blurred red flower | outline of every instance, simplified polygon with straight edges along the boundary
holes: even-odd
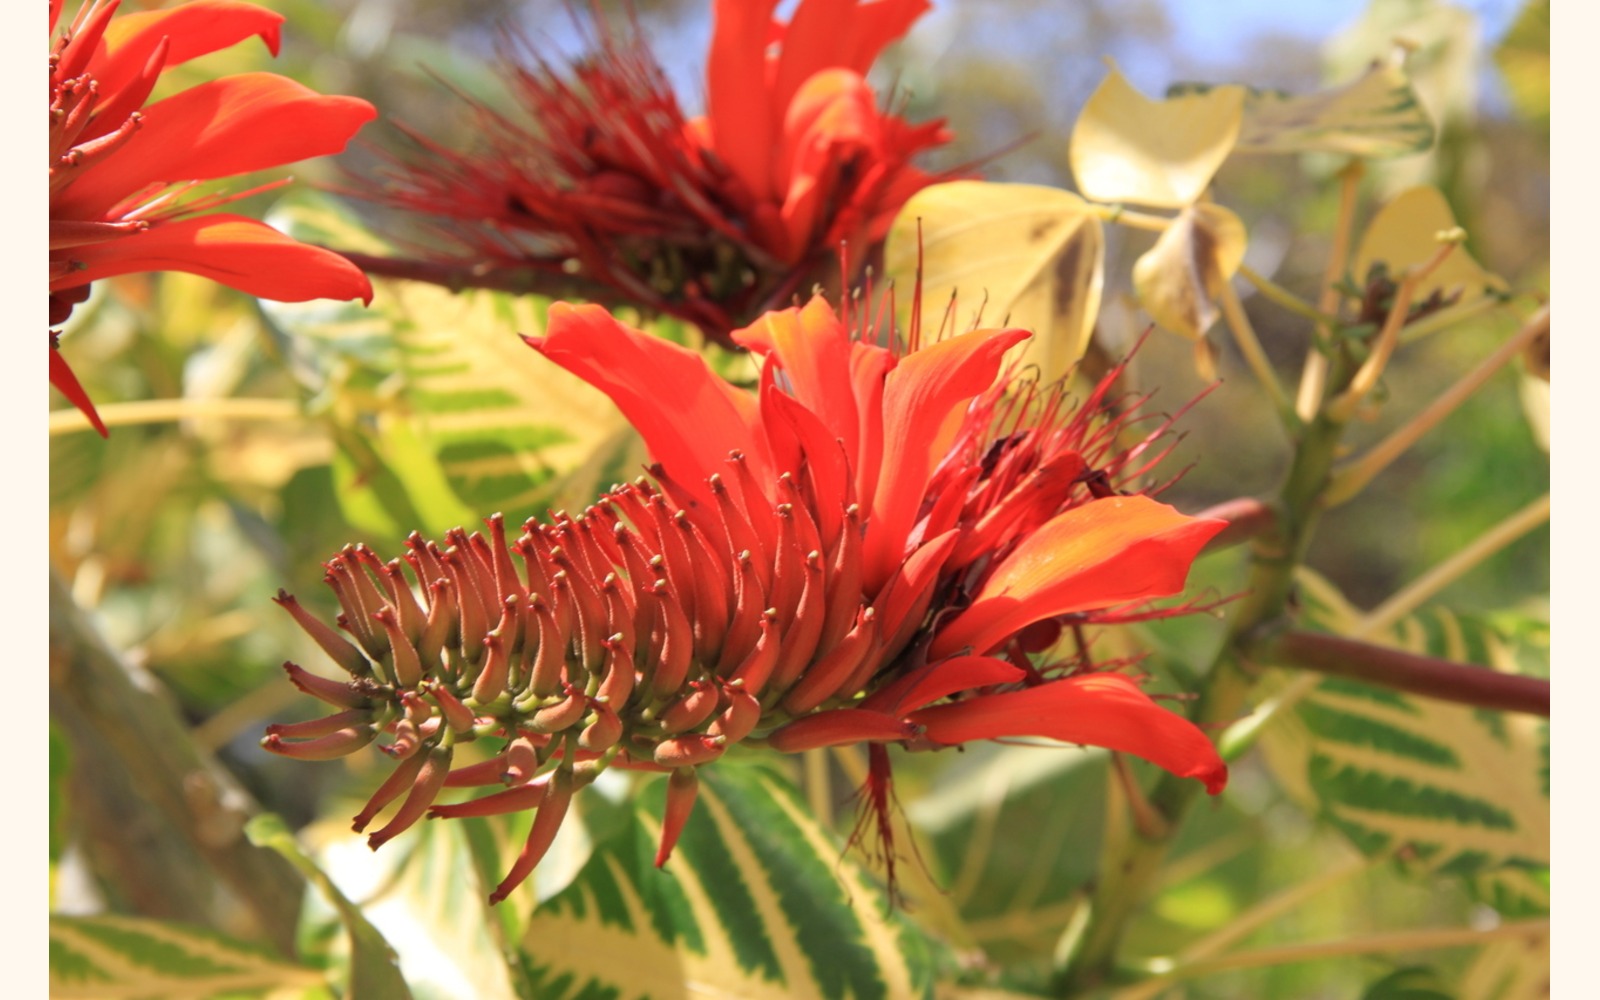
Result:
[[[696,770],[741,742],[787,752],[850,743],[871,744],[870,806],[887,832],[889,743],[926,751],[982,739],[1033,736],[1124,750],[1220,792],[1228,770],[1203,732],[1146,696],[1134,679],[1093,663],[1085,646],[1053,658],[1054,632],[1151,614],[1146,602],[1181,591],[1193,558],[1225,522],[1188,517],[1148,497],[1117,492],[1149,469],[1163,423],[1130,448],[1117,444],[1131,412],[1102,385],[1081,408],[1068,407],[1058,387],[1019,382],[1001,369],[1004,352],[1028,334],[989,329],[890,351],[822,300],[767,315],[734,337],[764,361],[756,395],[721,380],[697,353],[626,327],[598,306],[553,305],[546,337],[529,340],[538,352],[606,392],[643,436],[656,462],[650,479],[616,487],[579,515],[529,521],[513,544],[496,514],[489,539],[453,530],[444,549],[413,535],[406,558],[426,600],[417,600],[398,560],[385,564],[364,547],[350,547],[326,565],[354,645],[282,594],[281,602],[352,677],[339,683],[287,666],[297,685],[343,710],[322,720],[270,728],[264,746],[287,756],[322,759],[355,751],[388,731],[398,767],[355,821],[359,830],[402,793],[407,798],[371,843],[382,844],[420,818],[538,809],[526,847],[492,898],[501,900],[532,871],[559,828],[572,794],[610,765],[672,771],[658,864],[666,859],[695,799]],[[453,748],[488,733],[510,740],[498,757],[453,768]],[[460,804],[434,805],[443,787],[501,785],[505,790]]]
[[[436,228],[460,246],[467,259],[460,268],[439,270],[432,280],[508,288],[570,288],[592,301],[643,306],[687,320],[724,344],[732,330],[838,271],[826,262],[843,241],[850,244],[852,261],[864,263],[907,198],[937,178],[909,164],[912,157],[950,139],[940,120],[914,126],[881,106],[864,76],[880,52],[929,8],[926,0],[802,0],[788,23],[773,20],[777,0],[716,0],[707,73],[708,110],[701,118],[686,118],[660,66],[635,33],[600,24],[590,53],[562,73],[530,52],[506,60],[511,88],[526,122],[474,104],[475,127],[485,147],[463,153],[414,134],[421,152],[393,166],[382,199],[421,216],[449,220]],[[407,261],[368,261],[374,272],[429,279],[429,270]]]
[[[264,298],[290,302],[321,298],[371,300],[371,285],[361,271],[338,254],[297,242],[259,221],[226,213],[199,214],[256,191],[184,199],[198,183],[341,151],[354,133],[377,114],[370,104],[357,98],[319,95],[283,76],[248,72],[210,81],[144,106],[164,70],[258,35],[276,55],[282,15],[239,0],[193,0],[175,8],[115,16],[119,0],[89,0],[58,34],[64,0],[50,0],[50,325],[64,322],[96,279],[135,272],[174,270],[197,274]],[[92,404],[58,349],[51,332],[51,381],[105,433]]]

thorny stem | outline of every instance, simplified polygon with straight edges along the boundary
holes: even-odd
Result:
[[[1401,344],[1410,344],[1428,335],[1454,326],[1505,304],[1507,299],[1502,295],[1490,293],[1459,304],[1430,313],[1407,325],[1401,331],[1400,338]]]
[[[1238,347],[1253,373],[1266,391],[1286,426],[1292,427],[1296,420],[1295,414],[1231,282],[1223,280],[1220,284],[1218,299],[1221,309]]]
[[[140,913],[198,923],[245,937],[263,937],[291,956],[305,881],[280,855],[252,846],[242,834],[253,805],[227,774],[195,744],[186,725],[150,683],[138,683],[76,604],[53,568],[50,574],[50,647],[51,717],[66,730],[78,762],[72,778],[74,806],[82,811],[85,851],[106,888]]]
[[[343,256],[366,273],[378,276],[422,281],[442,286],[456,292],[468,289],[482,289],[521,294],[534,294],[563,299],[579,299],[612,307],[629,304],[607,285],[575,275],[551,273],[523,265],[463,264],[380,256],[326,247]]]
[[[1359,459],[1336,472],[1324,500],[1328,506],[1337,505],[1353,497],[1384,469],[1476,392],[1501,368],[1519,354],[1534,339],[1549,332],[1550,324],[1549,309],[1547,305],[1537,311],[1516,334],[1404,425],[1393,432]]]
[[[1330,410],[1347,420],[1376,385],[1399,342],[1399,334],[1408,317],[1411,303],[1420,284],[1451,255],[1464,237],[1464,233],[1458,228],[1440,236],[1443,243],[1427,261],[1408,269],[1401,281],[1383,326],[1377,336],[1368,357],[1344,390],[1330,405]]]
[[[301,406],[296,401],[265,398],[183,398],[149,400],[103,405],[98,410],[103,423],[108,427],[155,424],[198,418],[210,420],[289,421],[303,416]],[[52,411],[49,421],[49,434],[53,436],[91,430],[92,426],[82,412],[74,408]]]
[[[1333,239],[1323,277],[1317,311],[1325,316],[1336,317],[1339,303],[1338,285],[1346,267],[1353,228],[1358,187],[1364,170],[1363,161],[1353,158],[1340,173],[1340,197],[1338,213],[1333,232]],[[1329,367],[1329,357],[1317,349],[1307,353],[1296,401],[1296,411],[1302,420],[1309,420],[1320,406]],[[1326,343],[1335,324],[1330,321],[1318,326],[1317,337]]]

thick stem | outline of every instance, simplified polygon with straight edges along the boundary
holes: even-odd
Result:
[[[1329,634],[1289,630],[1251,653],[1265,663],[1296,667],[1453,702],[1487,708],[1550,716],[1550,688],[1548,680],[1419,655]]]
[[[1344,425],[1320,414],[1303,427],[1289,473],[1276,503],[1270,529],[1256,538],[1247,593],[1234,606],[1227,640],[1207,677],[1190,718],[1203,729],[1221,729],[1243,713],[1254,671],[1243,651],[1258,641],[1258,633],[1283,619],[1296,567],[1304,558]],[[1071,996],[1105,982],[1112,970],[1126,924],[1145,899],[1190,806],[1203,788],[1198,782],[1163,773],[1150,796],[1150,803],[1167,824],[1162,836],[1148,837],[1135,833],[1119,838],[1108,837],[1099,881],[1094,890],[1088,923],[1057,983],[1061,995]]]
[[[52,569],[49,634],[52,719],[65,728],[74,749],[73,802],[86,855],[113,899],[145,916],[185,920],[273,943],[286,955],[292,955],[305,881],[282,856],[250,845],[241,829],[255,808],[233,779],[195,745],[185,724],[147,677],[138,682],[96,631]]]
[[[615,291],[608,286],[573,275],[552,273],[528,266],[454,263],[378,256],[326,247],[339,254],[368,274],[431,283],[458,292],[468,289],[482,289],[521,294],[535,294],[556,298],[574,298],[611,306],[623,304]]]

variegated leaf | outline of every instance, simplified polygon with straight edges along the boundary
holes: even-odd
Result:
[[[907,999],[932,995],[933,971],[928,945],[910,925],[889,913],[878,890],[841,853],[841,846],[813,820],[797,793],[772,771],[733,760],[704,768],[697,804],[670,861],[659,871],[653,865],[666,782],[650,780],[636,799],[637,811],[596,847],[590,861],[568,889],[538,906],[529,919],[522,944],[538,996],[552,998],[608,996],[623,1000],[695,997]]]
[[[1339,678],[1328,678],[1301,700],[1290,718],[1279,720],[1262,741],[1267,760],[1285,788],[1308,803],[1367,854],[1394,852],[1416,870],[1464,877],[1478,895],[1505,913],[1520,915],[1545,911],[1549,901],[1549,720],[1452,704]],[[1434,609],[1409,618],[1385,633],[1366,638],[1406,650],[1507,672],[1536,671],[1547,627],[1534,623],[1512,629]],[[1360,616],[1325,582],[1307,573],[1302,580],[1310,620],[1336,631],[1350,632]]]
[[[1325,152],[1377,158],[1401,156],[1426,151],[1434,143],[1435,126],[1411,85],[1400,58],[1374,61],[1364,73],[1347,84],[1310,94],[1293,95],[1278,91],[1247,88],[1243,105],[1243,121],[1233,151],[1247,153]],[[1209,92],[1214,85],[1183,83],[1169,88],[1168,97]]]
[[[115,916],[81,917],[51,916],[49,931],[50,996],[59,1000],[141,1000],[158,997],[181,1000],[295,991],[286,995],[328,997],[322,973],[286,962],[262,948],[234,940],[212,931],[171,922]]]

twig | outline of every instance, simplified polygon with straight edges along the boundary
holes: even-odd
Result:
[[[1261,662],[1296,667],[1462,704],[1550,716],[1550,688],[1548,680],[1419,655],[1330,634],[1290,630],[1250,653]]]
[[[1272,528],[1275,516],[1272,507],[1264,501],[1254,498],[1237,498],[1213,506],[1198,513],[1194,516],[1203,519],[1220,519],[1228,522],[1228,526],[1210,540],[1202,551],[1206,553],[1222,550],[1252,539]]]
[[[162,423],[191,419],[253,421],[288,421],[302,416],[301,405],[294,400],[262,398],[180,398],[137,401],[98,406],[99,415],[107,427],[129,426]],[[84,415],[76,409],[62,409],[51,412],[49,418],[49,435],[53,436],[91,430],[92,426]]]
[[[1341,182],[1339,208],[1317,308],[1320,313],[1331,317],[1336,315],[1339,303],[1338,286],[1346,268],[1354,220],[1356,196],[1364,168],[1361,160],[1352,158],[1338,176]],[[1318,350],[1310,350],[1307,354],[1296,400],[1296,411],[1302,420],[1309,420],[1319,408],[1329,368],[1329,358]],[[1326,338],[1331,335],[1335,323],[1326,323],[1319,329],[1319,336]]]
[[[536,294],[556,298],[574,298],[613,306],[625,304],[609,286],[574,275],[544,271],[530,266],[450,263],[417,259],[384,257],[328,247],[370,275],[420,281],[442,286],[457,292],[469,289],[480,289],[522,294]]]
[[[1250,368],[1265,390],[1287,426],[1291,426],[1297,418],[1231,282],[1222,281],[1218,296],[1222,311],[1236,343]]]
[[[1548,333],[1550,328],[1549,309],[1548,304],[1536,312],[1516,334],[1404,425],[1393,432],[1359,459],[1335,472],[1324,502],[1330,507],[1352,498],[1385,468],[1469,398],[1502,367],[1522,352],[1526,345],[1539,336]]]

